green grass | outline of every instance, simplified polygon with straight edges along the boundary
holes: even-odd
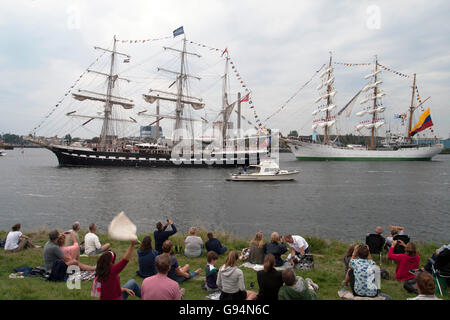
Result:
[[[44,300],[61,299],[75,299],[79,300],[98,299],[90,297],[91,281],[82,281],[80,290],[69,290],[64,282],[56,283],[43,280],[39,278],[27,277],[20,279],[9,279],[9,274],[14,272],[13,268],[28,266],[34,267],[43,264],[43,248],[48,238],[48,231],[40,230],[24,233],[30,236],[34,244],[40,245],[41,248],[29,249],[16,253],[10,253],[0,250],[0,300],[13,300],[36,299]],[[335,240],[327,240],[316,237],[305,237],[310,245],[311,254],[317,254],[314,257],[315,269],[306,271],[294,271],[299,275],[305,278],[310,278],[319,285],[318,299],[327,300],[340,299],[337,294],[344,276],[344,266],[342,258],[350,244]],[[381,267],[387,269],[390,275],[390,280],[381,279],[381,291],[389,295],[396,300],[403,300],[416,295],[407,293],[400,282],[393,280],[395,273],[395,265],[384,256]],[[194,278],[179,285],[186,289],[185,300],[205,300],[208,293],[201,288],[202,282]],[[243,248],[248,246],[249,238],[241,238],[222,232],[215,232],[216,237],[231,250],[236,250],[240,253]],[[140,286],[144,280],[134,274],[138,268],[137,254],[134,253],[130,262],[120,275],[122,285],[131,278],[136,280]],[[199,277],[204,278],[204,268],[206,264],[206,254],[198,258],[186,258],[181,254],[177,254],[178,263],[182,266],[188,263],[191,271],[201,267],[202,271]],[[417,243],[422,267],[426,261],[441,244],[432,243]],[[129,243],[110,240],[106,234],[99,234],[100,241],[104,243],[108,242],[112,244],[112,249],[117,253],[119,258],[123,255],[128,247]],[[255,285],[254,291],[259,290],[255,271],[243,267],[246,289],[252,281]],[[175,245],[184,245],[185,234],[176,234],[170,238]],[[81,261],[86,264],[95,265],[97,257],[81,257]],[[221,255],[216,265],[217,268],[224,264],[226,256]],[[206,231],[200,230],[199,236],[206,240]],[[5,239],[7,232],[0,231],[0,238]],[[443,299],[450,300],[450,294],[447,292]],[[145,235],[140,235],[138,239],[142,240]],[[378,264],[378,256],[373,258]],[[84,236],[85,232],[81,232],[80,236]]]

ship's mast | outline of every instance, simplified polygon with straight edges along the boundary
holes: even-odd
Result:
[[[112,113],[112,109],[111,98],[112,92],[114,85],[115,79],[113,76],[114,65],[115,61],[116,41],[116,36],[114,36],[113,41],[113,51],[111,52],[111,56],[110,71],[108,77],[108,81],[106,97],[104,116],[103,124],[99,144],[101,149],[106,150],[108,145],[112,145],[112,139],[114,135],[114,132],[112,124],[110,120]]]
[[[184,35],[183,42],[183,49],[181,53],[181,57],[180,72],[178,77],[177,88],[177,92],[176,113],[176,117],[174,131],[175,135],[174,136],[174,142],[179,140],[177,138],[181,138],[183,137],[178,137],[176,136],[177,132],[177,130],[181,129],[181,116],[183,115],[183,111],[184,105],[182,102],[183,88],[183,81],[185,80],[184,69],[185,58],[186,50],[186,38]]]
[[[330,93],[332,89],[331,83],[330,82],[327,86],[327,95],[328,93],[327,100],[327,108],[325,117],[325,121],[328,122],[329,120],[330,111],[328,109],[331,103],[331,98]],[[328,82],[331,78],[332,58],[332,53],[330,52],[329,68],[327,80]],[[327,144],[328,140],[328,126],[327,124],[324,128],[324,139],[323,144]]]
[[[413,113],[415,109],[414,104],[414,99],[416,87],[416,74],[414,73],[412,90],[411,103],[409,113],[408,128],[408,132],[407,134],[409,142],[413,141],[412,140],[411,133],[410,134],[412,127],[412,119]]]
[[[228,121],[227,116],[228,101],[227,94],[227,88],[228,68],[229,60],[228,51],[226,56],[225,63],[225,67],[223,80],[222,101],[222,116],[223,114],[222,121],[222,137],[224,141],[226,140],[227,130],[227,125]]]
[[[377,114],[374,110],[373,114],[372,119],[372,123],[373,125],[371,129],[371,133],[370,150],[374,150],[375,148],[375,130],[376,114]],[[373,94],[374,98],[373,109],[377,109],[377,96],[378,92],[377,87],[375,84]],[[375,56],[375,68],[374,83],[378,82],[377,81],[377,79],[378,63],[377,56]]]

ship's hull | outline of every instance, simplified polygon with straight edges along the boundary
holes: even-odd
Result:
[[[212,154],[212,157],[207,158],[201,155],[193,156],[189,158],[172,158],[170,151],[138,152],[101,152],[86,148],[75,148],[64,146],[51,145],[46,147],[56,155],[60,166],[74,166],[97,167],[109,166],[110,167],[233,167],[259,163],[260,159],[268,154],[262,150],[219,154]]]
[[[329,145],[325,145],[299,141],[289,141],[288,143],[297,160],[308,161],[429,161],[442,150],[442,145],[438,144],[429,146],[398,148],[397,150],[387,149],[368,150],[363,148],[359,149],[355,148],[341,148]]]

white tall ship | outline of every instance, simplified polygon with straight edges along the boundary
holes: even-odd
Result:
[[[323,130],[323,138],[321,142],[312,142],[293,139],[286,139],[287,143],[297,160],[342,161],[405,161],[430,160],[437,154],[441,152],[443,145],[439,144],[420,145],[413,142],[412,136],[416,133],[425,129],[432,125],[429,109],[424,112],[416,126],[412,129],[412,117],[415,110],[423,104],[426,100],[414,107],[414,96],[416,88],[416,75],[414,75],[411,104],[408,113],[408,132],[407,136],[391,139],[386,139],[384,144],[380,145],[376,144],[377,130],[386,125],[383,114],[386,109],[381,100],[386,93],[379,87],[382,83],[379,76],[381,71],[376,57],[373,72],[364,78],[370,80],[365,87],[359,91],[351,101],[338,112],[336,112],[336,106],[333,101],[337,91],[334,87],[334,79],[331,55],[328,68],[320,74],[321,82],[317,88],[319,95],[315,102],[320,104],[318,108],[312,112],[313,118],[312,130]],[[354,129],[359,133],[370,131],[370,144],[366,146],[358,145],[348,145],[344,146],[336,144],[337,135],[332,136],[331,132],[335,127],[340,118],[349,116],[358,97],[366,93],[366,97],[359,102],[367,107],[355,114],[360,117],[369,117],[359,122]],[[428,116],[424,113],[428,112]]]

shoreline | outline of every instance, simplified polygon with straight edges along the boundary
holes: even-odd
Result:
[[[80,290],[68,290],[65,282],[58,283],[43,281],[38,278],[26,277],[22,279],[9,279],[8,275],[14,272],[13,268],[28,266],[34,267],[43,264],[43,248],[48,239],[48,230],[40,229],[39,230],[24,232],[24,234],[30,237],[35,245],[41,246],[41,248],[24,250],[17,253],[10,253],[0,248],[0,285],[3,289],[4,295],[3,300],[51,300],[60,299],[83,300],[97,300],[89,295],[93,281],[82,281]],[[314,258],[314,269],[310,270],[295,271],[296,275],[305,278],[310,278],[319,285],[319,290],[316,292],[319,300],[341,300],[337,294],[341,288],[341,283],[344,277],[344,266],[342,259],[350,244],[354,244],[355,242],[326,239],[312,236],[300,235],[305,238],[309,245],[310,251]],[[174,254],[180,265],[189,264],[191,271],[201,267],[202,271],[198,277],[180,284],[180,288],[185,288],[187,294],[182,300],[207,300],[208,293],[200,288],[205,274],[206,252],[199,258],[187,258],[181,253]],[[381,291],[391,296],[393,300],[404,300],[417,295],[406,292],[401,282],[393,280],[396,266],[383,255],[381,267],[386,269],[390,275],[390,280],[381,279]],[[228,247],[227,252],[235,249],[239,254],[243,248],[248,247],[249,237],[235,236],[225,232],[214,231],[214,236],[220,240],[222,244]],[[140,245],[136,245],[135,250],[129,263],[120,275],[122,285],[130,279],[135,279],[141,286],[143,279],[134,274],[138,268],[138,261],[136,251]],[[412,239],[417,245],[421,268],[427,260],[440,245],[435,242],[419,242]],[[124,254],[130,243],[111,240],[106,233],[98,233],[101,243],[111,243],[111,248],[120,258]],[[259,291],[256,273],[253,269],[240,267],[244,274],[245,287],[249,289],[254,282],[254,291]],[[174,245],[184,245],[184,240],[188,233],[178,233],[170,237]],[[97,257],[81,257],[81,262],[90,265],[96,265]],[[220,267],[224,264],[227,254],[219,256],[216,267]],[[207,239],[205,229],[199,229],[198,236],[202,237],[203,243]],[[8,231],[0,231],[0,238],[4,240]],[[79,234],[80,240],[84,238],[85,230],[81,230]],[[442,299],[450,300],[450,294],[448,289],[446,295]],[[138,238],[141,242],[143,237],[149,234],[138,234]],[[379,257],[374,255],[373,260],[379,265]],[[153,240],[153,230],[150,234]],[[288,253],[283,255],[284,260]],[[241,261],[238,266],[243,265]],[[265,242],[269,239],[265,237]]]

